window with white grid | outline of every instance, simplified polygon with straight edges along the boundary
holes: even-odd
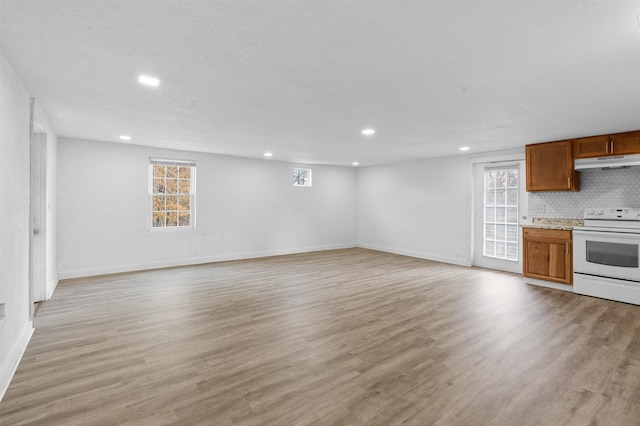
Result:
[[[518,247],[519,243],[518,220],[519,169],[515,167],[507,168],[486,169],[484,175],[484,234],[483,252],[484,256],[514,261],[519,261]]]
[[[312,186],[312,182],[311,178],[312,174],[312,170],[310,169],[294,168],[292,178],[293,176],[293,186],[301,186],[310,187]]]
[[[150,224],[150,229],[193,229],[195,225],[195,176],[196,162],[164,159],[150,159],[150,181],[149,185],[150,199],[150,209],[151,213]]]

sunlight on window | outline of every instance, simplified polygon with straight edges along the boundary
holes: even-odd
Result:
[[[166,160],[151,160],[151,183],[150,187],[151,203],[151,228],[193,228],[193,220],[195,192],[194,180],[195,176],[195,163]]]

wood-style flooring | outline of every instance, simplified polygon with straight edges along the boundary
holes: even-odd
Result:
[[[43,304],[36,318],[36,330],[0,408],[0,425],[398,425],[640,425],[640,307],[523,284],[519,275],[449,265],[363,249],[348,249],[61,281],[52,299]]]

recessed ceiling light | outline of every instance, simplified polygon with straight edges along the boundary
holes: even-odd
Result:
[[[122,140],[128,141],[131,140],[131,136],[127,135],[121,135],[118,137]]]
[[[358,166],[359,164],[359,162],[352,162],[353,167],[354,166]]]
[[[272,157],[273,154],[270,152],[265,152],[264,155],[266,157]]]
[[[375,134],[375,130],[370,128],[366,128],[368,129],[363,129],[361,133],[364,135],[369,136]]]
[[[160,80],[154,77],[144,75],[140,75],[138,79],[138,82],[142,84],[154,87],[158,87],[160,83]]]
[[[462,147],[460,147],[459,150],[462,151],[468,151],[470,148],[466,146]]]

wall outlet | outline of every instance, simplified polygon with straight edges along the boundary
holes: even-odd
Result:
[[[537,204],[539,205],[535,205],[530,208],[530,213],[533,214],[544,214],[546,210],[546,206],[543,204]]]
[[[3,319],[5,316],[5,303],[1,303],[0,306],[0,319]]]

